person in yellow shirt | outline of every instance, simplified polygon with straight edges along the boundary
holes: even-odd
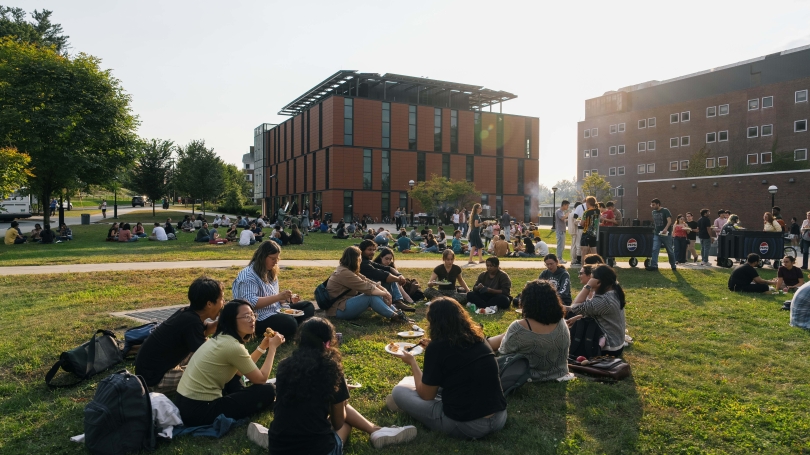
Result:
[[[8,245],[19,244],[26,243],[27,239],[25,236],[21,236],[18,228],[19,224],[17,221],[12,221],[10,227],[6,232],[5,237],[5,244]]]

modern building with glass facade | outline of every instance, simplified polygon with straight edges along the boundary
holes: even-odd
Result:
[[[409,181],[425,181],[434,175],[473,182],[482,194],[482,204],[490,206],[492,215],[499,215],[505,210],[519,220],[535,219],[537,215],[536,191],[539,168],[539,119],[500,113],[502,103],[517,96],[507,92],[491,90],[479,86],[391,74],[382,75],[342,69],[283,108],[278,114],[291,116],[281,124],[262,124],[254,130],[254,190],[256,201],[261,200],[264,212],[268,214],[289,203],[293,212],[319,205],[324,213],[332,213],[333,220],[366,214],[378,220],[392,215],[398,206],[420,213],[418,202],[408,200]],[[498,112],[492,112],[493,105],[497,105]]]

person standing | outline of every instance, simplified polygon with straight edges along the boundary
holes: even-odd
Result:
[[[401,223],[400,218],[401,212],[399,207],[397,207],[394,213],[394,218],[395,222],[396,230],[399,231],[401,227]]]
[[[458,230],[459,226],[460,218],[458,209],[456,209],[452,217],[452,222],[454,227],[454,231]]]
[[[584,206],[581,202],[577,201],[574,206],[574,209],[568,214],[568,229],[572,238],[571,245],[571,253],[572,264],[581,264],[580,246],[581,234],[579,222],[579,218],[584,214]]]
[[[462,237],[466,237],[469,231],[468,230],[468,226],[467,219],[468,213],[466,208],[463,208],[461,212],[459,214],[459,220],[460,228],[462,232]]]
[[[652,209],[653,225],[654,230],[653,235],[652,255],[650,259],[650,266],[645,269],[649,271],[658,271],[658,259],[661,245],[663,244],[667,253],[669,262],[672,270],[676,270],[675,256],[672,245],[672,226],[673,222],[671,212],[666,208],[661,207],[660,199],[656,198],[652,200],[650,205]]]
[[[566,234],[566,213],[571,203],[567,200],[563,200],[560,207],[555,211],[555,220],[556,242],[557,247],[556,254],[561,264],[565,264],[566,262],[563,258],[564,254]],[[573,255],[573,248],[572,253]]]
[[[588,196],[585,200],[586,209],[581,218],[582,236],[580,241],[581,251],[581,256],[586,257],[588,254],[597,253],[596,249],[598,237],[600,214],[595,196]]]
[[[511,233],[509,228],[511,219],[508,210],[505,210],[502,216],[501,225],[503,233],[507,242],[511,241],[510,238]]]
[[[701,246],[702,266],[709,266],[709,251],[711,247],[713,230],[711,229],[712,225],[708,215],[710,210],[705,208],[700,211],[701,216],[697,223],[698,236],[700,240]]]
[[[50,203],[50,216],[53,217],[55,213],[57,205],[57,202],[56,198],[52,198],[51,202]]]
[[[309,215],[310,215],[309,209],[305,206],[301,213],[302,216],[301,221],[301,230],[303,234],[304,235],[308,235],[308,234],[310,223]]]
[[[714,220],[713,224],[713,228],[715,235],[715,237],[719,235],[723,227],[726,223],[728,216],[728,212],[724,209],[720,209],[717,213],[718,217]]]
[[[698,255],[695,247],[697,238],[697,232],[698,226],[697,222],[693,218],[693,214],[690,212],[686,212],[686,223],[690,230],[687,231],[687,262],[691,261],[694,257],[694,262],[698,262]]]
[[[103,200],[100,206],[100,210],[101,208],[103,218],[106,219],[106,216],[107,204],[106,200]]]
[[[801,233],[801,243],[800,247],[803,258],[802,263],[801,269],[808,270],[808,256],[810,256],[810,210],[806,214],[806,218],[803,222],[800,229]]]
[[[468,264],[477,264],[478,262],[474,262],[473,258],[476,252],[478,253],[479,261],[483,261],[483,253],[484,245],[481,239],[481,229],[482,223],[480,215],[481,209],[481,204],[478,203],[473,206],[469,221],[470,236],[469,238],[470,256]]]
[[[613,222],[613,226],[622,226],[622,222],[623,216],[620,210],[616,208],[614,203],[615,202],[611,201],[606,204],[607,209],[613,212],[614,217]]]

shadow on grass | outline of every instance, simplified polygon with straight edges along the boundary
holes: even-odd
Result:
[[[569,393],[569,407],[587,433],[583,435],[576,431],[568,436],[574,441],[567,441],[564,453],[578,453],[580,448],[590,453],[604,453],[627,454],[638,453],[639,426],[643,414],[641,400],[638,395],[634,378],[631,377],[616,383],[606,383],[591,381],[577,380],[586,383],[578,386],[575,393]],[[580,446],[578,439],[585,440]]]

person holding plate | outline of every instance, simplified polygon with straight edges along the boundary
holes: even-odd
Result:
[[[315,311],[314,305],[309,301],[301,301],[297,294],[293,294],[291,290],[280,291],[278,279],[281,246],[274,242],[263,242],[256,250],[248,266],[241,270],[234,281],[232,291],[235,299],[241,299],[250,303],[257,315],[256,328],[256,334],[264,333],[268,327],[290,339],[294,337],[299,324],[308,318],[313,316]],[[296,315],[284,314],[282,304],[293,310],[303,312]]]
[[[462,275],[462,270],[459,266],[454,264],[455,254],[452,249],[445,249],[442,254],[443,263],[434,268],[428,283],[428,288],[424,290],[425,297],[429,300],[433,300],[440,297],[449,297],[454,299],[464,306],[467,302],[467,298],[466,293],[470,292],[469,288],[465,282]],[[458,291],[456,280],[464,292],[462,293]]]
[[[474,322],[461,304],[450,298],[443,297],[432,302],[427,312],[430,340],[424,354],[424,373],[410,352],[402,352],[400,359],[410,367],[413,375],[404,378],[386,399],[387,406],[393,411],[402,410],[431,429],[459,438],[468,439],[478,439],[503,428],[507,420],[506,401],[502,392],[498,365],[493,350],[487,342],[480,326]],[[441,387],[441,399],[436,398]]]

